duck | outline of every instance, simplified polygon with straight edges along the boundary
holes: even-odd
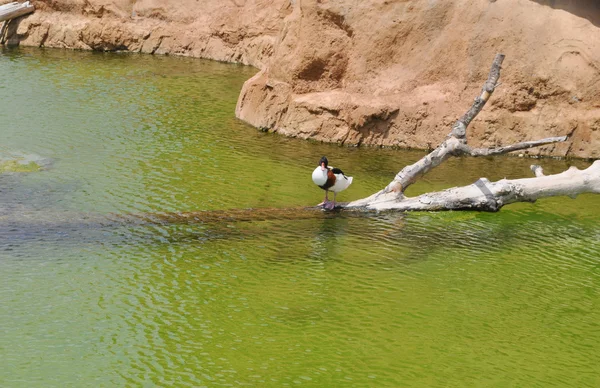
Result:
[[[318,165],[314,170],[312,174],[312,179],[315,184],[325,191],[325,198],[323,202],[317,205],[330,210],[335,208],[337,193],[347,189],[353,181],[353,177],[346,176],[341,169],[328,166],[328,160],[324,155],[319,161]],[[329,191],[334,192],[334,197],[333,202],[329,201],[328,196]]]

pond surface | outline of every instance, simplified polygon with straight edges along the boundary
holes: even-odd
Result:
[[[242,83],[256,72],[253,68],[182,58],[17,49],[0,51],[0,158],[39,163],[42,168],[0,174],[0,387],[272,386],[347,387],[453,386],[600,387],[600,196],[583,195],[576,199],[558,198],[508,206],[496,214],[464,212],[326,216],[241,222],[226,221],[184,225],[148,225],[114,222],[116,214],[307,206],[322,201],[322,192],[311,183],[310,173],[322,155],[354,177],[354,184],[337,198],[342,201],[361,198],[383,187],[401,167],[421,157],[421,152],[346,147],[308,142],[262,133],[234,118],[234,107]],[[530,160],[508,157],[484,159],[462,158],[449,161],[411,189],[410,195],[470,183],[483,175],[492,180],[530,176]],[[537,159],[549,174],[588,163]]]

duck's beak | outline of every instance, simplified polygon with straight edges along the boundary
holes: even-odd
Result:
[[[321,170],[324,171],[326,170],[325,163],[321,163]]]

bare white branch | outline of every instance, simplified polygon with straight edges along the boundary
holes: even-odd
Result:
[[[573,198],[582,193],[595,193],[600,194],[600,160],[594,162],[589,168],[582,170],[572,167],[566,171],[559,174],[511,180],[504,179],[496,182],[491,182],[483,177],[473,184],[466,186],[453,188],[409,198],[403,197],[400,201],[392,192],[375,198],[370,197],[364,200],[355,201],[346,205],[347,209],[359,207],[372,210],[421,211],[464,210],[497,211],[503,206],[515,202],[535,202],[537,199],[556,196],[568,196]]]

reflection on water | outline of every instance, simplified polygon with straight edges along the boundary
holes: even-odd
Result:
[[[509,206],[495,214],[464,212],[397,214],[318,214],[307,217],[218,218],[199,223],[149,223],[125,217],[129,214],[311,206],[323,196],[310,180],[310,172],[322,154],[356,178],[353,186],[339,196],[341,201],[361,198],[384,186],[402,166],[419,158],[423,153],[317,144],[262,133],[237,121],[232,114],[241,85],[255,70],[239,66],[178,58],[20,49],[0,54],[0,90],[7,96],[0,111],[1,152],[37,155],[52,163],[38,172],[0,174],[0,349],[2,386],[373,386],[599,386],[598,282],[600,275],[600,199],[587,194],[575,200],[559,198]],[[530,176],[529,161],[517,158],[453,158],[412,188],[411,194],[471,183],[482,175],[491,179]],[[541,160],[548,174],[565,170],[573,161]]]

